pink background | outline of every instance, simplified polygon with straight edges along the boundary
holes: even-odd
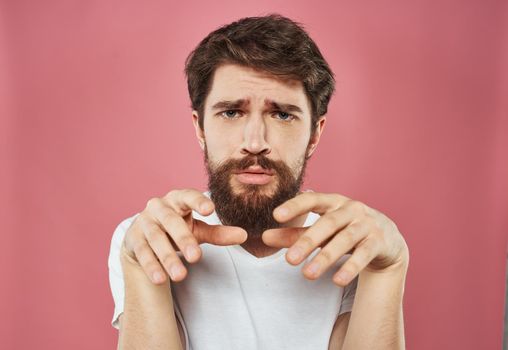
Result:
[[[180,187],[206,188],[201,153],[194,136],[183,70],[184,59],[198,41],[216,27],[242,17],[277,12],[304,23],[337,75],[337,92],[329,106],[328,123],[320,145],[309,166],[307,186],[317,191],[343,193],[384,212],[397,223],[412,252],[404,302],[407,349],[500,349],[502,340],[508,221],[508,100],[508,6],[506,1],[333,1],[179,2],[178,6],[168,1],[45,1],[5,0],[0,3],[0,128],[2,223],[0,263],[0,345],[4,349],[115,349],[118,332],[110,326],[114,306],[108,284],[107,258],[112,231],[121,220],[143,209],[148,199]]]

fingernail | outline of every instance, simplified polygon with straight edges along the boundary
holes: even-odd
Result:
[[[295,248],[290,249],[288,253],[288,258],[293,261],[295,261],[299,259],[302,255],[302,251],[299,247],[295,247]]]
[[[337,277],[343,282],[348,282],[350,278],[350,273],[346,271],[340,271]]]
[[[174,264],[170,269],[170,274],[172,278],[173,279],[174,279],[178,278],[181,273],[183,272],[181,267],[177,264]]]
[[[316,275],[318,273],[319,269],[320,268],[319,263],[313,262],[306,268],[308,272],[312,275]]]
[[[279,215],[284,216],[286,216],[289,212],[289,210],[288,209],[284,207],[281,207],[277,209]]]
[[[186,247],[185,253],[187,260],[191,260],[193,261],[198,258],[198,253],[199,253],[196,247],[191,245]]]
[[[202,211],[206,211],[210,209],[210,206],[208,202],[203,202],[205,203],[201,203],[200,206],[200,210]]]
[[[163,281],[163,275],[159,272],[154,272],[152,276],[153,282],[158,283]]]

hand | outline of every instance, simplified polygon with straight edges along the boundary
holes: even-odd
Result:
[[[200,192],[192,189],[172,190],[162,198],[155,197],[148,201],[145,209],[137,216],[128,230],[123,241],[122,250],[131,258],[140,264],[144,271],[154,284],[159,284],[165,282],[167,272],[173,281],[181,281],[186,277],[187,271],[176,252],[181,251],[188,262],[194,263],[200,260],[202,252],[198,244],[205,243],[220,245],[231,245],[243,243],[247,238],[247,234],[243,228],[219,225],[209,225],[192,217],[192,209],[204,216],[210,215],[214,210],[214,203]]]
[[[406,268],[409,260],[409,253],[407,245],[394,222],[380,212],[360,202],[338,194],[325,194],[313,192],[304,192],[289,200],[276,208],[273,213],[275,219],[281,223],[287,222],[298,216],[311,211],[318,213],[322,216],[311,226],[307,228],[298,227],[288,227],[268,230],[263,233],[262,240],[266,245],[279,248],[289,247],[285,259],[291,264],[296,265],[302,262],[313,251],[318,247],[323,248],[303,269],[304,276],[309,279],[316,279],[334,263],[344,255],[352,252],[352,255],[333,276],[333,282],[342,287],[349,283],[364,269],[373,272],[381,272],[390,270],[400,265]]]

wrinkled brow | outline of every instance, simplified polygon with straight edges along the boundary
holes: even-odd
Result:
[[[274,109],[286,112],[296,112],[303,113],[303,111],[298,106],[290,104],[281,103],[271,100],[265,100],[265,105],[269,105],[270,106]]]
[[[212,106],[212,110],[221,109],[238,109],[243,108],[249,105],[249,100],[245,99],[240,99],[232,101],[226,100],[220,101],[216,103]],[[295,105],[277,102],[273,100],[265,99],[265,105],[270,107],[273,109],[280,110],[286,112],[296,112],[303,113],[302,109]]]

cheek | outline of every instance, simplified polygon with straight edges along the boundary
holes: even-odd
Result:
[[[309,141],[309,135],[304,133],[293,133],[290,135],[286,135],[283,133],[279,133],[271,138],[271,142],[272,150],[276,152],[278,157],[283,160],[288,164],[295,164],[306,152]]]
[[[233,133],[226,133],[222,130],[215,130],[211,128],[205,131],[205,140],[207,147],[209,158],[216,161],[220,161],[224,159],[229,158],[234,153],[238,146],[241,142],[241,140],[236,140],[239,138]]]

